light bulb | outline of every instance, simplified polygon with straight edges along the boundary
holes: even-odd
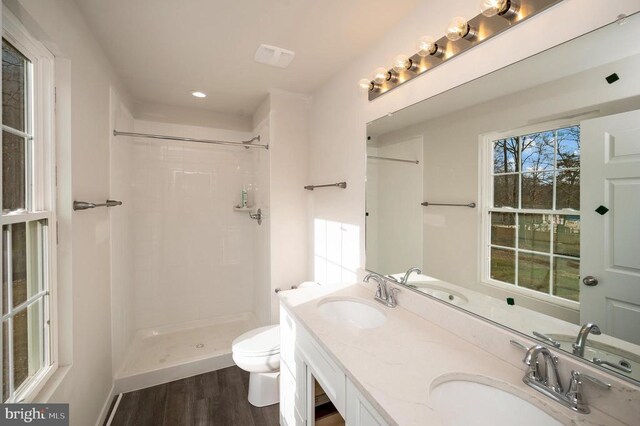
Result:
[[[444,52],[441,47],[437,44],[435,39],[430,36],[424,36],[419,39],[418,46],[418,56],[425,57],[429,55],[440,57],[444,54]]]
[[[493,17],[497,15],[501,16],[505,18],[510,18],[516,15],[519,9],[519,6],[515,0],[483,0],[480,6],[482,14],[488,17]]]
[[[360,88],[364,93],[373,89],[374,85],[372,81],[366,78],[363,78],[359,80],[358,84]]]
[[[480,6],[481,12],[484,16],[491,17],[495,16],[502,11],[503,8],[506,4],[506,0],[483,0]]]
[[[398,73],[405,71],[411,68],[412,64],[412,61],[406,55],[402,54],[399,55],[395,57],[393,64],[393,70]]]
[[[473,39],[476,35],[476,31],[469,25],[467,20],[461,17],[454,17],[448,26],[446,35],[448,39],[452,41],[456,41],[462,38],[469,39],[467,40]]]
[[[200,98],[203,98],[207,96],[204,92],[198,91],[195,91],[191,92],[192,96]]]
[[[383,67],[378,67],[374,72],[374,77],[373,81],[377,84],[381,84],[385,82],[388,78],[389,73],[387,69]]]

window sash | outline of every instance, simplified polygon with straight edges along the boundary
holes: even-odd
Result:
[[[557,135],[558,130],[570,127],[579,126],[578,122],[565,120],[508,132],[485,135],[480,137],[483,167],[481,169],[481,188],[480,192],[483,208],[481,227],[482,248],[480,252],[480,281],[496,286],[521,293],[556,304],[574,308],[579,306],[579,302],[554,295],[554,258],[559,258],[579,261],[581,258],[553,253],[554,239],[553,225],[550,231],[550,249],[549,253],[519,248],[518,245],[520,228],[519,223],[519,216],[523,214],[540,214],[556,216],[564,216],[568,215],[581,217],[580,211],[568,208],[556,209],[557,196],[556,191],[558,172],[580,171],[580,167],[558,168],[558,153],[557,140],[554,147],[553,167],[545,170],[529,171],[522,170],[521,164],[516,171],[510,172],[496,173],[493,160],[493,145],[495,141],[512,138],[518,138],[518,159],[522,163],[522,146],[521,139],[525,136],[537,133],[552,131]],[[518,253],[523,253],[548,256],[550,261],[549,266],[549,292],[542,292],[517,285],[519,269]],[[553,173],[552,209],[523,208],[522,187],[522,174],[545,173]],[[515,247],[506,247],[491,243],[491,213],[508,213],[516,215],[515,230]],[[491,248],[513,251],[515,258],[515,283],[504,282],[491,278]],[[518,207],[494,207],[494,176],[518,176]]]
[[[41,282],[35,293],[17,306],[9,306],[2,319],[7,325],[9,357],[13,357],[13,318],[31,307],[37,307],[33,322],[28,322],[28,327],[35,327],[33,334],[29,333],[27,343],[29,352],[34,351],[35,357],[29,359],[29,375],[17,388],[11,383],[12,395],[0,395],[0,399],[9,402],[30,402],[57,369],[56,283],[55,278],[56,254],[55,176],[54,115],[54,93],[53,56],[41,43],[32,38],[16,17],[7,9],[3,7],[3,38],[28,59],[25,95],[25,132],[3,125],[3,131],[24,138],[26,158],[25,169],[25,209],[0,214],[0,226],[46,220],[46,225],[38,225],[37,258],[28,268],[33,268]],[[14,372],[12,367],[10,374],[12,381]],[[0,275],[3,266],[0,262]]]

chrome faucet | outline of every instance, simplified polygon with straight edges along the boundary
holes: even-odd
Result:
[[[573,354],[584,358],[584,354],[588,335],[591,333],[595,335],[600,335],[601,331],[597,325],[592,323],[585,323],[581,328],[578,334],[576,341],[573,345]]]
[[[377,288],[376,293],[374,299],[379,302],[387,306],[392,308],[397,306],[397,302],[396,295],[399,289],[395,288],[388,289],[386,278],[380,275],[373,273],[369,273],[364,277],[363,281],[368,283],[370,279],[374,279],[377,283]]]
[[[547,348],[540,345],[535,345],[529,348],[526,347],[520,343],[512,340],[512,344],[526,351],[523,361],[528,367],[523,379],[524,383],[559,403],[579,413],[586,414],[590,413],[590,409],[588,405],[582,389],[583,378],[605,389],[610,389],[611,385],[589,375],[572,370],[568,388],[565,393],[563,389],[558,370],[558,357],[553,355]],[[541,354],[543,357],[543,363],[540,363],[538,359]]]
[[[422,273],[421,269],[420,269],[416,267],[411,267],[413,268],[408,269],[404,276],[400,281],[401,284],[407,284],[410,276],[413,272],[417,272],[415,273],[420,274]]]

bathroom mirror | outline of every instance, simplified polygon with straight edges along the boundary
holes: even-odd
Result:
[[[366,269],[393,278],[413,290],[481,316],[587,360],[612,373],[640,382],[640,193],[640,18],[637,14],[367,124]],[[589,322],[598,327],[582,327],[582,339],[577,339],[582,325]],[[421,269],[405,276],[406,271],[414,267]]]

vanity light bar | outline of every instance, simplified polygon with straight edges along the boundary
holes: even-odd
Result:
[[[418,52],[409,57],[398,54],[391,69],[380,68],[376,70],[374,79],[361,79],[359,84],[362,89],[367,91],[369,102],[401,85],[423,74],[489,39],[559,3],[564,0],[484,0],[481,4],[482,13],[467,22],[464,18],[456,17],[450,22],[446,35],[437,40],[433,40],[428,37],[421,38]]]

